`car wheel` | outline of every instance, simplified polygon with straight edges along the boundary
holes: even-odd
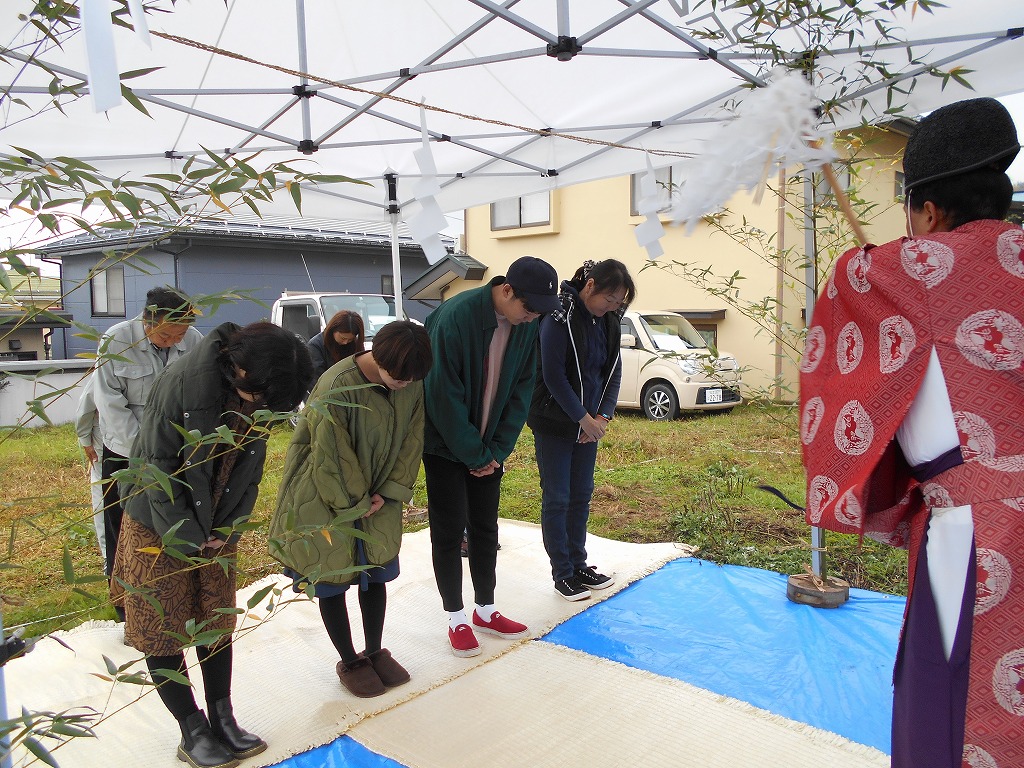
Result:
[[[645,388],[642,400],[643,412],[648,419],[656,421],[674,420],[679,415],[678,399],[674,389],[669,385],[662,383],[652,383]]]

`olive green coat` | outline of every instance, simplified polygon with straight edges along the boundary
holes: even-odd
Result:
[[[351,583],[355,577],[357,536],[363,540],[368,565],[385,565],[398,555],[401,541],[403,505],[411,500],[423,449],[424,406],[422,382],[413,382],[397,392],[368,382],[351,356],[330,367],[317,383],[298,422],[286,456],[284,473],[270,527],[269,553],[288,568],[313,580],[337,584]],[[375,492],[386,500],[382,508],[369,518],[362,518],[370,509],[370,498]]]

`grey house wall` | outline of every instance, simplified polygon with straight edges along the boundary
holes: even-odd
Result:
[[[227,320],[242,325],[268,318],[270,305],[285,290],[310,291],[310,276],[317,291],[381,292],[382,276],[392,274],[390,246],[359,244],[328,247],[322,244],[200,241],[170,242],[146,249],[125,263],[126,317],[93,316],[88,275],[102,257],[98,252],[62,255],[62,286],[66,294],[65,308],[76,320],[102,332],[111,326],[142,312],[147,290],[157,285],[172,285],[195,297],[245,289],[255,301],[224,304],[197,320],[196,326],[204,335]],[[95,342],[77,337],[73,328],[55,333],[54,356],[67,357],[95,353]],[[399,250],[403,283],[409,283],[428,267],[420,249],[408,247]],[[405,302],[406,314],[422,322],[432,308],[420,302]],[[303,267],[303,255],[310,274]]]

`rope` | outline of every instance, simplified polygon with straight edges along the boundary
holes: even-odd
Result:
[[[422,107],[427,110],[441,114],[533,134],[544,137],[556,137],[586,144],[645,152],[650,154],[670,157],[689,158],[693,154],[663,150],[651,150],[598,139],[525,126],[447,109],[412,100],[392,94],[363,88],[298,70],[254,59],[245,55],[183,37],[151,30],[150,34],[168,41],[269,69],[286,74],[383,100],[385,99],[417,108]]]

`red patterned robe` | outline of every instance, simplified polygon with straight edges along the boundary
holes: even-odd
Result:
[[[1005,222],[974,221],[947,233],[937,233],[847,252],[838,260],[814,311],[801,364],[801,434],[807,478],[807,519],[810,524],[837,531],[864,535],[910,550],[910,595],[914,589],[914,566],[931,509],[970,504],[974,525],[977,585],[971,641],[964,765],[973,768],[1024,768],[1024,231]],[[894,438],[921,385],[934,347],[942,368],[965,462],[921,485],[914,480]]]

